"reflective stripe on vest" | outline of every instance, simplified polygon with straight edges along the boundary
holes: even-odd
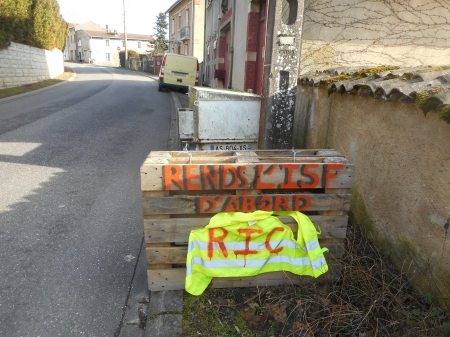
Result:
[[[194,295],[201,295],[214,277],[237,277],[252,276],[267,272],[288,271],[294,274],[317,277],[329,270],[322,252],[328,249],[321,249],[317,237],[318,232],[307,216],[299,212],[274,212],[257,211],[252,213],[219,213],[212,217],[209,224],[204,228],[192,231],[189,237],[189,243],[187,256],[186,291]],[[291,216],[298,222],[298,235],[295,239],[290,227],[285,225],[273,214],[283,216]]]

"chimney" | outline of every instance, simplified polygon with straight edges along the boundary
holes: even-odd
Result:
[[[117,30],[114,30],[114,35],[118,35]]]

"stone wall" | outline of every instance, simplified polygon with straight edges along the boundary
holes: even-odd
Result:
[[[328,97],[326,89],[298,85],[294,129],[294,144],[296,148],[310,148],[335,149],[355,164],[356,172],[352,194],[351,213],[356,221],[368,229],[370,236],[384,252],[390,254],[398,268],[408,273],[419,290],[426,294],[431,294],[450,310],[450,242],[448,225],[450,210],[450,125],[439,119],[436,112],[429,112],[426,117],[415,105],[396,102],[386,102],[368,97],[335,94]]]
[[[54,78],[60,75],[64,72],[63,53],[57,49],[50,51],[36,48],[25,45],[12,42],[10,46],[5,49],[0,49],[0,89],[2,89],[34,83]]]
[[[429,65],[448,65],[450,52],[450,26],[449,22],[450,14],[450,2],[437,0],[351,0],[347,1],[337,0],[305,0],[305,19],[300,73],[305,73],[310,71],[340,67],[351,67],[363,65],[370,67],[381,65],[393,65],[403,67]]]

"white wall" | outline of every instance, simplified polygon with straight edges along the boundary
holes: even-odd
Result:
[[[339,0],[306,0],[305,5],[305,16],[301,68],[300,73],[305,73],[312,70],[324,69],[338,67],[393,65],[403,67],[430,65],[448,65],[450,52],[450,26],[448,20],[450,16],[450,2],[437,0],[398,0],[394,1],[356,0],[343,1]]]
[[[12,42],[8,48],[4,49],[0,49],[0,89],[4,89],[38,82],[54,78],[60,75],[64,72],[63,53],[57,49],[50,51],[36,48],[25,45]]]

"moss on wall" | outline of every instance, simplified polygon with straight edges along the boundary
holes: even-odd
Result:
[[[381,253],[394,263],[395,267],[407,276],[418,290],[422,292],[428,301],[432,301],[446,310],[450,313],[450,273],[445,272],[443,268],[439,268],[440,263],[439,258],[425,247],[423,247],[418,243],[414,243],[404,239],[394,241],[384,236],[384,232],[378,231],[375,223],[370,214],[362,196],[359,192],[357,184],[354,184],[352,188],[352,196],[350,213],[349,213],[352,223],[360,228],[375,245],[379,249]]]

